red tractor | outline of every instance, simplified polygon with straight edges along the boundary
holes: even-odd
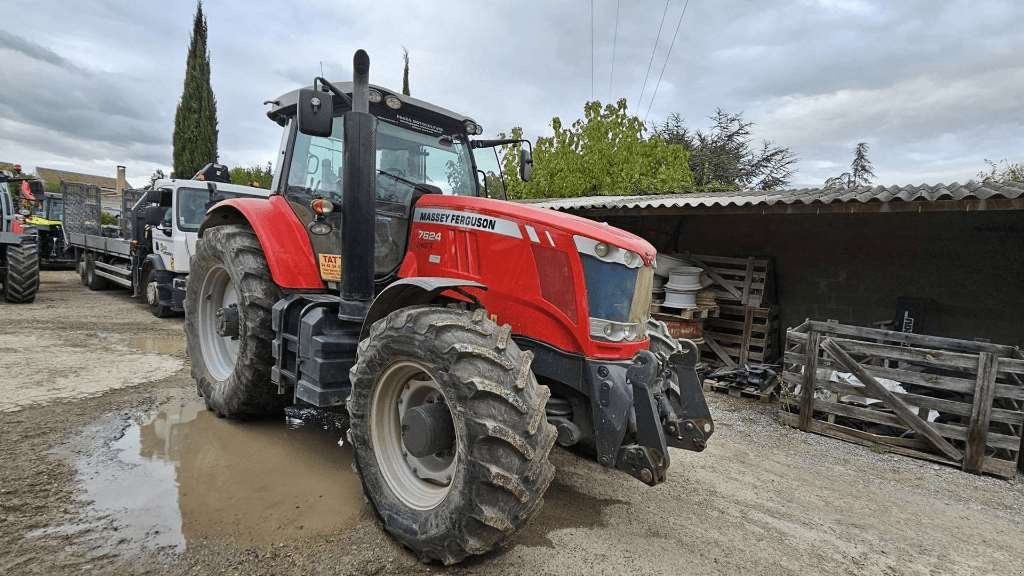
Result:
[[[348,411],[350,441],[364,490],[385,529],[422,559],[452,564],[501,545],[537,511],[554,473],[548,454],[556,441],[653,486],[664,481],[672,447],[702,451],[714,427],[694,368],[699,354],[692,342],[674,340],[649,316],[655,249],[638,236],[582,218],[482,196],[472,150],[517,143],[511,140],[470,140],[482,131],[473,119],[368,83],[369,58],[361,49],[354,57],[354,82],[334,84],[318,77],[311,88],[292,91],[270,102],[269,117],[285,129],[270,198],[227,199],[210,209],[202,226],[186,289],[186,331],[194,379],[209,409],[224,417],[274,415],[290,404]],[[531,154],[521,151],[521,177],[529,178]]]

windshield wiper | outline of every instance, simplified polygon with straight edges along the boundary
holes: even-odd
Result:
[[[406,184],[414,188],[421,186],[422,183],[413,181],[398,175],[382,170],[378,169],[377,171],[378,173],[389,177],[395,180]]]

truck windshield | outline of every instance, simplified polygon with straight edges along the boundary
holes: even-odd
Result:
[[[476,195],[476,189],[469,147],[460,135],[429,135],[413,131],[381,120],[378,125],[377,138],[377,169],[407,181],[434,185],[447,195]],[[342,118],[335,118],[331,137],[315,137],[298,133],[296,137],[288,173],[288,193],[340,200],[342,168]],[[399,179],[379,174],[377,181],[378,199],[387,202],[400,202],[411,190],[400,192],[396,188],[412,188],[407,184],[401,184]]]
[[[183,231],[191,232],[198,231],[201,224],[206,213],[208,203],[210,202],[210,193],[208,189],[186,188],[179,188],[178,192],[177,211],[178,227]]]

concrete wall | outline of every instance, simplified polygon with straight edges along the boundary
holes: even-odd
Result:
[[[772,256],[775,264],[778,298],[783,326],[793,326],[809,318],[864,325],[895,317],[896,297],[932,298],[938,306],[930,314],[930,334],[960,338],[986,338],[996,343],[1024,345],[1024,212],[1001,212],[960,212],[800,215],[720,215],[620,217],[598,218],[646,237],[661,252],[685,252],[731,256]]]

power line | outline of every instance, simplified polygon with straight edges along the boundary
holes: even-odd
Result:
[[[644,123],[646,124],[647,120],[658,90],[671,55],[672,50],[682,21],[690,0],[686,0],[677,23],[669,49],[667,54],[665,60],[646,113],[645,112]]]
[[[615,57],[617,38],[617,34],[619,22],[620,0],[616,0],[616,11],[614,32],[613,36],[612,55],[611,53],[610,75],[608,91],[610,99],[614,99],[612,91],[614,75]]]
[[[657,46],[660,41],[660,36],[667,12],[669,6],[670,0],[666,0],[665,5],[656,38],[649,61],[647,72],[646,72],[640,96],[637,101],[637,110],[642,105],[642,101],[645,91],[647,82],[651,69]]]

